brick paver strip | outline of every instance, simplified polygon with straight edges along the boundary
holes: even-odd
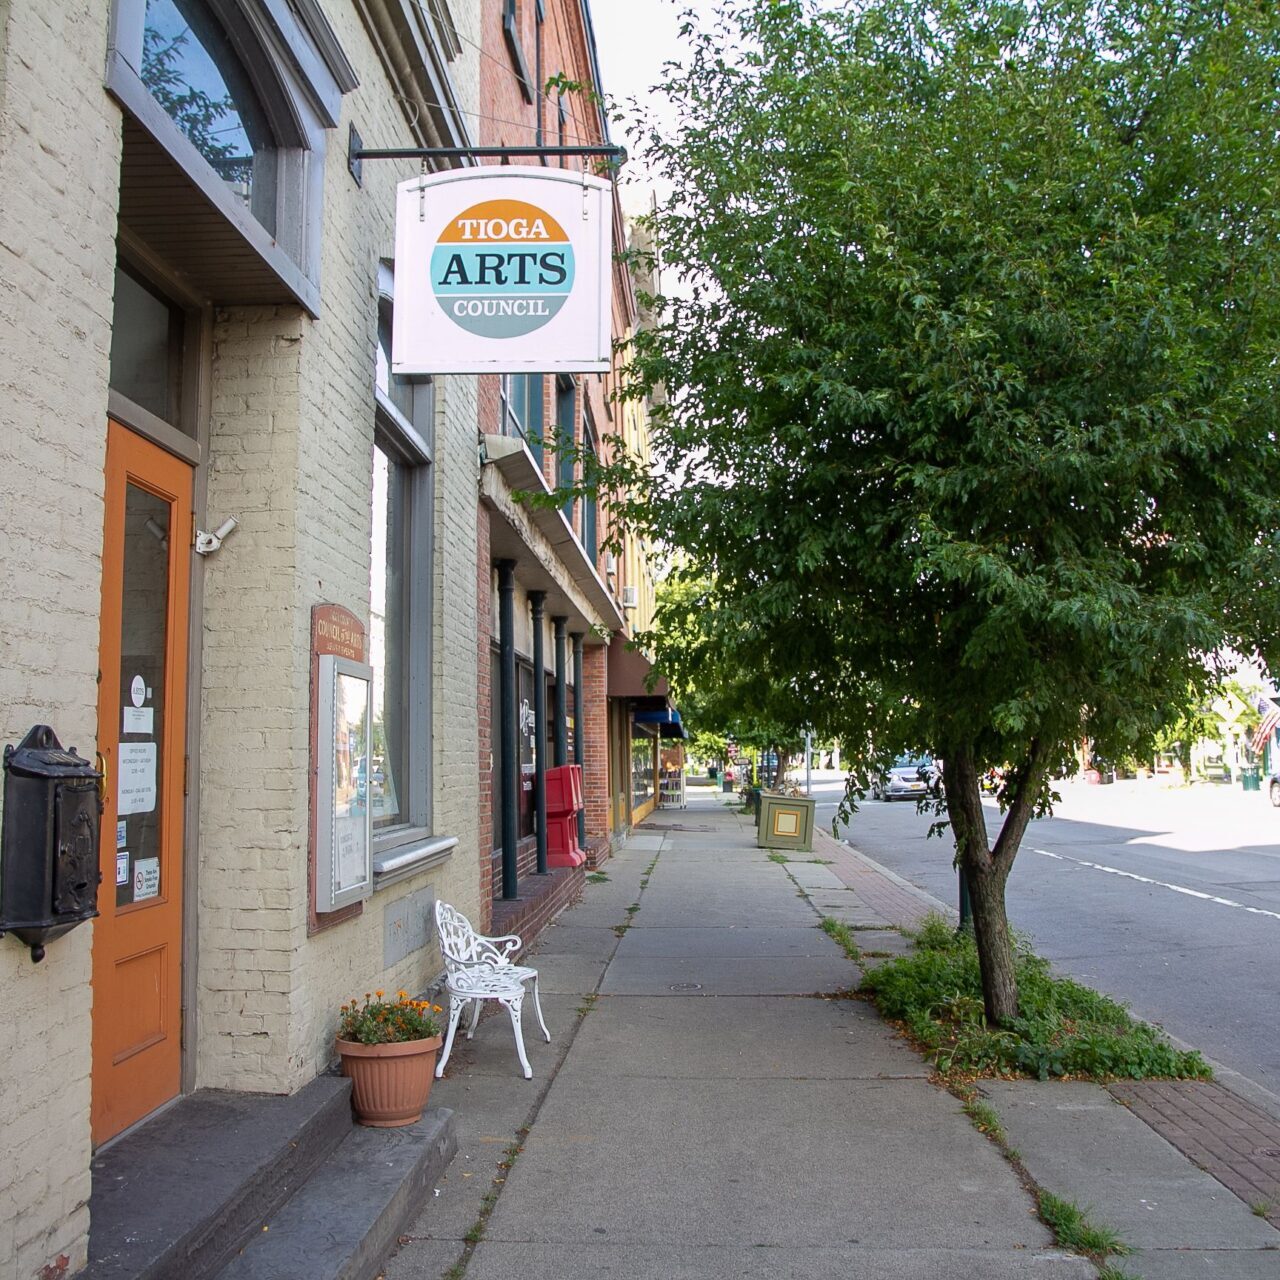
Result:
[[[1216,1178],[1249,1205],[1267,1204],[1269,1221],[1280,1227],[1280,1121],[1220,1085],[1201,1081],[1128,1081],[1110,1084],[1110,1092],[1187,1157]]]
[[[815,834],[815,855],[828,863],[835,875],[870,909],[882,917],[887,925],[916,928],[930,912],[938,910],[931,900],[903,887],[881,873],[846,845],[818,830]]]
[[[1113,1082],[1109,1091],[1171,1144],[1252,1207],[1266,1204],[1268,1221],[1280,1227],[1280,1121],[1218,1084],[1199,1081]],[[878,871],[873,864],[824,832],[816,832],[815,855],[825,860],[839,879],[888,924],[909,928],[916,927],[935,906],[925,896],[918,896]]]

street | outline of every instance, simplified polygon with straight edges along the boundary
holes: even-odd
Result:
[[[1280,1094],[1280,1027],[1275,1016],[1277,974],[1280,970],[1280,815],[1263,794],[1245,793],[1237,786],[1166,789],[1154,783],[1121,782],[1108,787],[1061,784],[1062,800],[1052,817],[1031,823],[1009,881],[1007,900],[1010,921],[1061,971],[1128,1004],[1132,1010],[1275,1094]],[[950,905],[957,901],[950,836],[926,840],[931,817],[917,813],[913,802],[867,802],[838,834],[870,857]],[[826,771],[813,779],[818,823],[829,831],[843,785]],[[993,839],[1001,817],[993,801],[985,801]]]

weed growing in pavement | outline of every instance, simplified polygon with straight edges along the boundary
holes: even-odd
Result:
[[[1007,1140],[999,1115],[991,1105],[970,1094],[963,1103],[963,1110],[977,1129],[1003,1147],[1007,1146]]]
[[[1097,1280],[1141,1280],[1132,1273],[1115,1267],[1108,1265],[1101,1268],[1098,1273]]]
[[[593,872],[585,877],[587,883],[591,883],[595,884],[609,882],[609,876],[600,872]]]
[[[1271,1202],[1263,1200],[1259,1200],[1250,1203],[1251,1212],[1258,1217],[1266,1218],[1272,1210],[1273,1206]]]
[[[1100,1261],[1112,1254],[1123,1256],[1131,1251],[1114,1230],[1090,1223],[1085,1212],[1073,1203],[1040,1189],[1037,1196],[1040,1217],[1053,1233],[1058,1244],[1075,1252],[1085,1254]]]
[[[639,902],[626,907],[626,911],[629,916],[633,916],[641,910]]]
[[[865,974],[860,990],[874,1000],[883,1016],[900,1023],[943,1074],[975,1075],[1028,1074],[1043,1079],[1066,1076],[1098,1078],[1211,1078],[1211,1070],[1198,1052],[1176,1050],[1156,1028],[1132,1018],[1120,1004],[1072,980],[1053,976],[1049,964],[1018,940],[1015,959],[1021,1014],[1008,1028],[993,1028],[986,1023],[977,953],[971,934],[955,932],[942,916],[933,916],[915,933],[916,953],[888,961]]]
[[[631,926],[628,924],[622,924],[612,927],[616,937],[622,938]]]
[[[853,936],[853,931],[849,925],[833,917],[827,916],[822,919],[820,926],[823,931],[842,947],[849,959],[857,962],[862,954]]]
[[[468,1249],[464,1254],[444,1276],[441,1280],[459,1280],[465,1273],[471,1252],[476,1244],[483,1241],[488,1220],[496,1204],[500,1190],[506,1179],[505,1175],[511,1169],[523,1148],[523,1141],[529,1133],[529,1128],[526,1124],[517,1131],[517,1140],[506,1147],[503,1158],[497,1165],[499,1172],[493,1179],[493,1184],[482,1198],[479,1214],[475,1222],[463,1237]]]
[[[584,1016],[592,1011],[598,998],[598,993],[589,993],[583,996],[584,1003],[577,1008],[576,1012],[580,1015]]]
[[[767,855],[769,860],[778,864],[783,865],[788,864],[791,860],[784,854],[777,852],[772,852]]]

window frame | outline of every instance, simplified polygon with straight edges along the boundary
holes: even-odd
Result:
[[[592,567],[596,569],[599,559],[599,506],[597,497],[589,493],[583,493],[580,510],[580,542]],[[583,419],[582,436],[582,475],[585,482],[589,468],[586,461],[588,456],[598,461],[598,443],[592,414],[588,405]],[[587,536],[590,528],[590,540]]]
[[[200,0],[227,33],[277,138],[274,234],[246,209],[141,79],[146,0],[112,0],[105,86],[303,306],[318,317],[324,167],[328,131],[337,127],[342,96],[359,84],[320,10],[308,0]]]
[[[555,488],[567,488],[575,484],[574,450],[577,444],[577,432],[578,418],[577,405],[579,388],[573,375],[557,375]],[[570,496],[559,509],[572,530],[574,510],[577,502],[576,497]],[[562,405],[567,403],[568,411],[562,411]]]
[[[408,647],[404,662],[407,703],[405,786],[398,798],[405,819],[396,825],[373,831],[374,870],[395,858],[398,880],[417,864],[404,856],[420,845],[424,863],[439,854],[439,841],[433,839],[433,788],[435,747],[433,733],[433,607],[435,554],[434,383],[430,378],[400,378],[412,388],[411,413],[407,416],[377,384],[375,360],[373,445],[406,469],[406,502],[405,631]],[[392,271],[384,262],[380,264],[377,309],[394,304]],[[369,496],[372,504],[372,451]],[[375,888],[382,887],[375,876]]]
[[[533,104],[535,100],[535,93],[531,75],[524,54],[518,27],[519,15],[517,11],[517,0],[503,0],[502,20],[504,40],[523,96],[527,103]]]
[[[500,401],[501,434],[524,441],[540,471],[543,465],[545,428],[545,374],[508,373],[501,376]],[[531,406],[537,404],[537,418],[536,431],[528,420]],[[519,385],[519,393],[514,389]]]

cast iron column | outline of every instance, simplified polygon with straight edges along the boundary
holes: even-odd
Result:
[[[497,561],[499,580],[500,706],[500,754],[502,773],[501,818],[502,874],[503,899],[515,899],[518,895],[517,851],[518,835],[519,774],[517,728],[517,686],[514,627],[515,562],[511,560]]]
[[[554,629],[555,657],[554,736],[554,764],[558,767],[568,763],[566,720],[567,713],[566,698],[566,616],[552,617]]]
[[[582,633],[573,633],[574,683],[574,763],[581,768],[584,763],[584,716],[583,712],[584,684],[583,660],[584,656],[584,637]],[[578,832],[579,846],[585,849],[586,839],[585,806],[578,814]],[[584,801],[585,799],[585,775],[583,779]]]
[[[528,594],[532,610],[532,626],[533,630],[532,657],[534,672],[535,767],[534,784],[535,826],[537,845],[537,872],[544,875],[547,871],[546,759],[545,755],[546,733],[546,687],[544,665],[544,592],[536,591]]]

